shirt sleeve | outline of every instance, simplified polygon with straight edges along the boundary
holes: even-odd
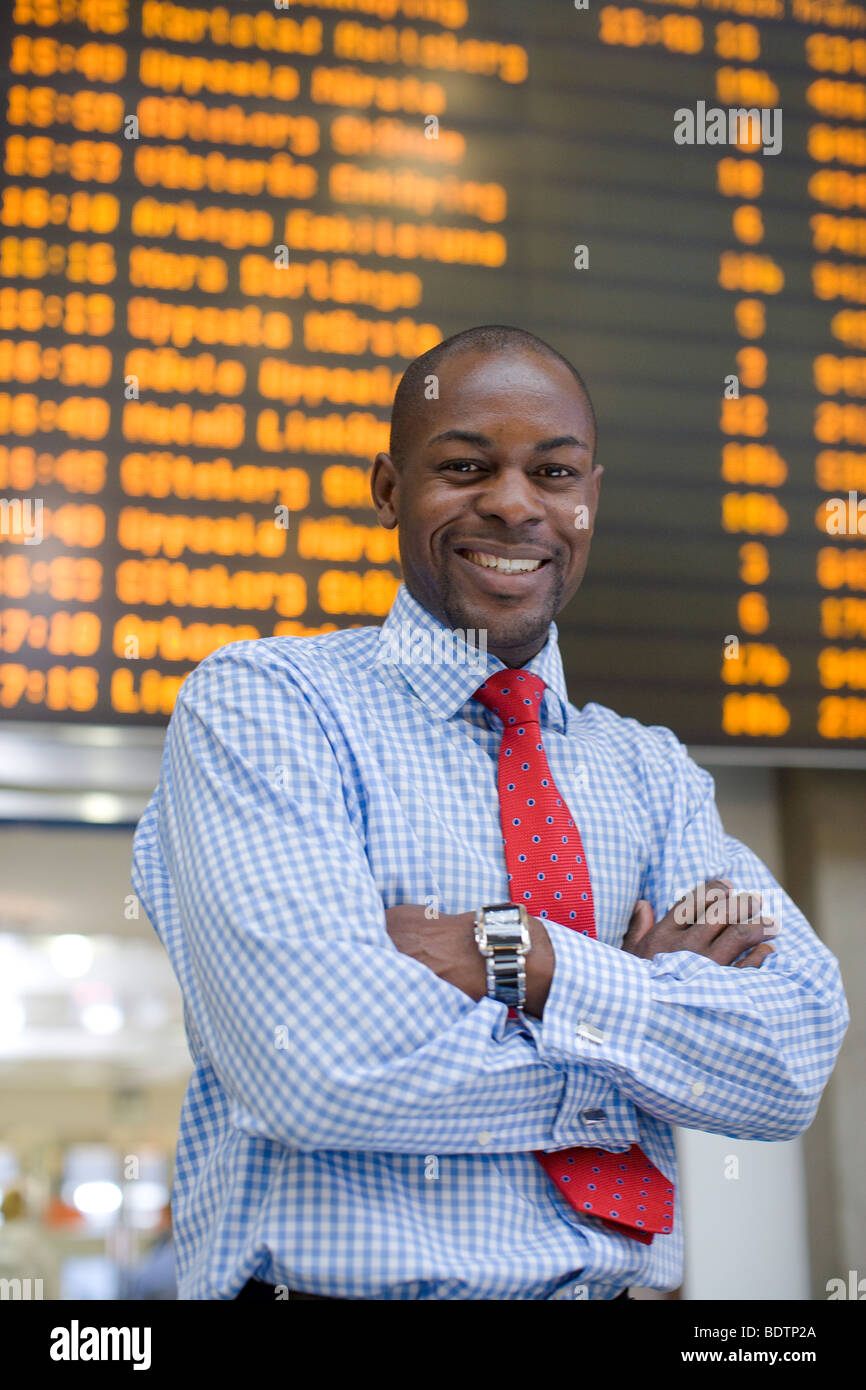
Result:
[[[614,1096],[611,1081],[573,1059],[541,1058],[528,1030],[508,1027],[506,1007],[486,998],[478,1003],[396,948],[386,931],[384,903],[365,854],[363,816],[340,770],[352,759],[348,746],[334,747],[339,735],[283,661],[262,654],[259,643],[238,643],[209,656],[183,684],[168,730],[158,797],[157,850],[137,835],[135,884],[170,954],[184,993],[188,1035],[197,1061],[204,1056],[227,1095],[233,1123],[240,1129],[303,1150],[358,1150],[402,1153],[524,1151],[592,1141],[580,1117]],[[624,1147],[638,1136],[633,1106],[622,1096],[617,1113]],[[161,924],[155,876],[170,884],[173,913]]]
[[[758,969],[723,966],[685,949],[642,959],[553,923],[548,926],[557,962],[538,1041],[540,1055],[559,1061],[579,1059],[598,1069],[641,1109],[668,1123],[746,1139],[789,1140],[802,1133],[812,1121],[847,1028],[849,1014],[837,962],[759,857],[725,832],[715,804],[713,778],[695,764],[669,730],[655,731],[666,736],[668,761],[674,772],[667,828],[640,895],[651,902],[658,921],[684,894],[706,879],[724,877],[739,891],[757,891],[780,922],[779,934],[771,940],[775,950]]]

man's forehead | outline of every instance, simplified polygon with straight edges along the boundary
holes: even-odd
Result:
[[[456,439],[459,434],[483,448],[485,440],[494,441],[505,432],[526,438],[572,438],[590,447],[594,437],[591,406],[580,383],[564,363],[532,353],[495,353],[483,354],[454,354],[439,365],[436,396],[427,395],[416,416],[419,443],[445,442],[444,436]]]
[[[434,369],[434,375],[447,380],[451,390],[457,388],[467,393],[494,392],[522,381],[529,390],[574,393],[578,399],[584,399],[585,395],[578,380],[566,364],[555,356],[539,351],[522,348],[512,348],[507,350],[468,350],[452,352],[442,359]]]

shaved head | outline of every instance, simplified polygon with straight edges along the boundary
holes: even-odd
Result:
[[[402,471],[408,452],[409,440],[431,397],[426,394],[428,377],[438,375],[438,369],[446,360],[461,353],[498,354],[529,352],[557,360],[569,369],[584,394],[597,439],[597,423],[591,400],[584,381],[572,363],[554,348],[527,330],[507,325],[484,325],[462,331],[444,340],[411,362],[406,369],[397,388],[392,410],[389,451],[396,467]]]

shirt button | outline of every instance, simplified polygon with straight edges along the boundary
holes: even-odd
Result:
[[[577,1027],[576,1032],[577,1036],[600,1045],[604,1040],[604,1034],[600,1029],[585,1021],[581,1021]]]
[[[492,1140],[492,1136],[491,1132],[485,1130],[480,1132],[477,1136],[477,1142],[481,1145],[486,1145]]]
[[[583,1113],[583,1121],[587,1124],[596,1124],[603,1123],[606,1119],[606,1112],[602,1109],[590,1109]]]
[[[696,1082],[692,1084],[691,1090],[693,1095],[697,1097],[701,1096],[704,1092],[706,1088],[704,1082]]]

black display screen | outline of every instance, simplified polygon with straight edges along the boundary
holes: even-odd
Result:
[[[183,677],[214,647],[242,638],[305,634],[383,621],[400,578],[396,534],[379,528],[369,495],[369,463],[387,439],[390,400],[405,363],[444,336],[479,323],[511,323],[535,331],[574,361],[593,394],[605,474],[588,578],[557,621],[572,702],[598,701],[701,745],[863,749],[866,732],[866,7],[815,0],[754,0],[577,7],[496,0],[378,0],[204,6],[144,0],[14,0],[0,32],[6,70],[0,218],[0,709],[6,718],[130,724],[164,724]]]

